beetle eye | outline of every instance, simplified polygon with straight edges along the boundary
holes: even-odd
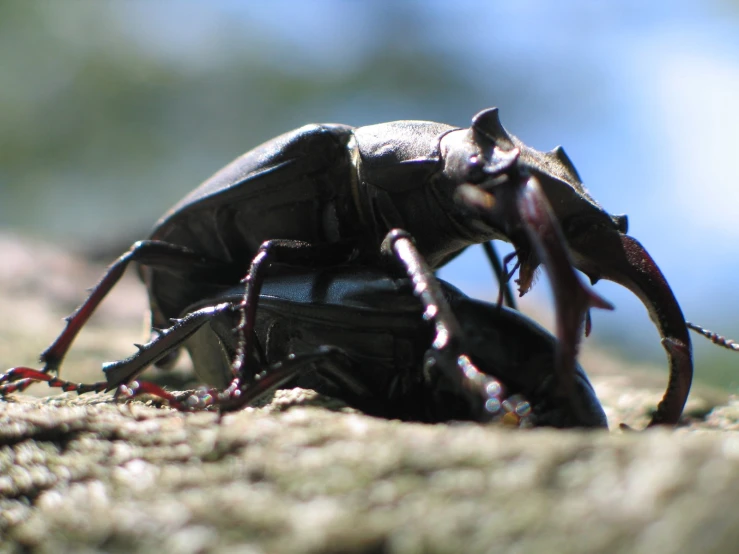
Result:
[[[482,182],[485,178],[484,166],[485,164],[477,154],[469,156],[466,172],[466,182],[477,184]]]

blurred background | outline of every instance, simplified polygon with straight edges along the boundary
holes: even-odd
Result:
[[[117,250],[146,235],[161,214],[204,179],[238,155],[269,138],[309,122],[338,122],[357,126],[399,119],[424,119],[466,126],[477,110],[498,105],[506,129],[541,151],[562,144],[594,197],[611,213],[628,213],[631,234],[644,244],[664,272],[689,319],[734,337],[739,335],[736,275],[739,268],[739,176],[735,175],[739,150],[739,1],[722,0],[606,3],[590,1],[447,2],[426,0],[355,2],[184,2],[171,0],[110,2],[0,1],[0,231],[29,235],[80,251]],[[666,366],[659,338],[639,300],[614,284],[598,283],[597,290],[617,306],[616,313],[595,312],[593,340],[629,358]],[[473,248],[441,272],[442,277],[477,297],[494,298],[496,291],[480,247]],[[739,358],[696,337],[696,378],[739,391]],[[549,305],[547,284],[541,281],[532,294],[534,302]]]

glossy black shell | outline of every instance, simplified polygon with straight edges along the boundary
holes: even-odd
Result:
[[[521,166],[537,175],[560,221],[566,226],[576,215],[614,225],[609,216],[589,197],[569,159],[560,148],[543,154],[526,146],[501,126],[496,108],[477,113],[468,129],[427,121],[397,121],[355,128],[337,124],[311,124],[278,136],[239,157],[200,185],[159,220],[150,239],[186,247],[210,260],[218,270],[208,274],[190,272],[185,268],[140,267],[140,272],[149,290],[153,327],[161,328],[188,306],[208,296],[213,287],[239,283],[262,242],[274,239],[294,239],[317,245],[347,244],[355,250],[354,264],[382,265],[379,246],[390,229],[403,229],[412,235],[421,254],[432,269],[442,266],[469,245],[493,239],[513,240],[513,231],[503,222],[482,228],[454,200],[454,191],[459,184],[486,178],[474,170],[478,161],[494,162],[501,150],[519,149]]]
[[[460,238],[458,226],[450,217],[451,194],[440,194],[439,187],[451,187],[441,173],[440,140],[455,127],[432,122],[400,121],[357,128],[341,125],[309,125],[274,138],[239,157],[197,188],[160,219],[150,238],[186,247],[229,267],[219,275],[206,277],[142,266],[140,272],[149,290],[154,326],[161,327],[185,307],[208,295],[207,285],[221,282],[236,284],[245,274],[260,245],[269,239],[293,239],[315,244],[349,243],[356,247],[358,262],[376,263],[380,255],[379,245],[390,228],[399,227],[415,232],[418,248],[433,268],[440,265],[473,241]]]
[[[434,384],[434,379],[423,373],[424,355],[433,341],[434,327],[423,320],[421,302],[414,296],[408,279],[395,279],[375,269],[349,267],[309,271],[281,266],[278,274],[267,279],[262,288],[257,315],[256,331],[270,364],[283,360],[289,355],[313,352],[321,345],[337,346],[347,353],[352,362],[351,374],[371,391],[374,402],[358,406],[364,411],[385,417],[425,421],[445,421],[451,419],[478,419],[479,414],[471,413],[464,401],[441,394]],[[522,393],[532,404],[538,425],[606,427],[606,418],[585,373],[578,364],[576,371],[576,395],[584,409],[582,414],[575,414],[554,402],[554,363],[555,339],[533,321],[519,313],[469,298],[447,283],[441,282],[448,300],[463,329],[466,352],[480,369],[500,379],[509,394]],[[188,346],[199,377],[212,384],[222,386],[228,382],[235,341],[232,330],[237,321],[235,315],[205,326],[189,340]],[[314,389],[326,394],[346,399],[346,392],[317,372],[289,384]],[[243,287],[221,293],[216,301],[240,302],[243,294]],[[207,301],[189,307],[186,312],[205,306]]]

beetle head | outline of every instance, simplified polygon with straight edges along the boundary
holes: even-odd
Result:
[[[531,175],[537,179],[547,197],[559,221],[563,224],[572,218],[578,219],[587,218],[615,228],[624,227],[625,216],[611,216],[593,199],[582,183],[577,171],[562,147],[559,146],[548,152],[541,152],[527,146],[516,137],[508,133],[500,122],[498,108],[491,108],[483,111],[474,116],[470,130],[474,143],[479,147],[483,160],[472,160],[482,167],[485,178],[477,183],[486,188],[502,173],[510,173],[514,170],[525,176]]]
[[[522,264],[519,283],[523,294],[530,286],[534,271],[539,261],[525,233],[519,232],[523,224],[515,195],[505,191],[523,185],[531,176],[537,180],[564,237],[572,264],[595,282],[602,278],[616,282],[632,291],[644,303],[660,332],[670,363],[670,380],[667,392],[651,423],[675,423],[680,415],[689,391],[692,375],[691,345],[684,317],[677,301],[656,263],[638,241],[627,235],[628,221],[625,215],[610,215],[589,195],[572,163],[560,146],[549,152],[541,152],[527,146],[500,125],[497,109],[489,109],[476,114],[468,134],[482,156],[470,161],[477,169],[478,182],[468,181],[491,193],[495,198],[495,206],[491,208],[488,223],[502,230],[516,247]],[[548,231],[533,230],[542,234]]]

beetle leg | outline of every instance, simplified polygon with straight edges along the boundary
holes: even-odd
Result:
[[[363,383],[355,378],[352,371],[353,363],[350,357],[341,349],[334,346],[325,345],[317,348],[314,352],[290,355],[284,360],[276,363],[260,373],[251,382],[244,382],[238,376],[227,390],[237,390],[239,394],[233,394],[229,397],[220,396],[218,404],[221,411],[235,411],[260,399],[300,376],[310,372],[318,372],[343,385],[350,399],[351,404],[369,412],[376,411],[374,396]]]
[[[77,383],[60,379],[54,376],[39,370],[25,367],[16,367],[11,369],[0,377],[0,383],[5,383],[0,386],[0,396],[5,396],[17,392],[26,388],[31,384],[39,382],[46,382],[50,388],[60,388],[66,392],[75,392],[78,394],[83,394],[89,392],[104,392],[108,387],[108,382],[104,381],[87,384],[83,383]]]
[[[248,274],[244,280],[246,284],[242,308],[242,317],[237,330],[241,333],[232,368],[234,377],[242,376],[249,372],[244,366],[253,351],[256,337],[254,331],[259,294],[267,269],[271,263],[278,262],[304,266],[329,266],[346,261],[351,257],[353,249],[344,248],[342,243],[329,245],[316,245],[296,240],[276,239],[263,242],[253,259]]]
[[[183,400],[153,383],[135,381],[128,385],[121,386],[119,390],[121,395],[131,398],[144,394],[149,394],[167,401],[171,407],[183,411],[196,411],[216,406],[221,412],[236,411],[263,398],[289,382],[309,372],[318,371],[342,383],[353,397],[350,403],[371,412],[374,408],[372,393],[359,381],[354,378],[351,371],[352,363],[350,359],[341,349],[331,346],[320,346],[315,352],[288,356],[285,360],[275,363],[247,382],[238,377],[234,379],[229,387],[224,390],[209,388],[200,389]]]
[[[146,368],[182,345],[186,340],[206,323],[212,319],[224,313],[233,311],[238,308],[230,303],[222,303],[217,305],[204,308],[189,313],[181,319],[176,320],[172,327],[160,331],[157,337],[144,345],[138,345],[138,351],[128,358],[119,361],[103,364],[103,372],[105,373],[108,385],[107,390],[111,390],[135,378]]]
[[[506,305],[513,309],[517,309],[516,302],[512,293],[510,285],[510,276],[507,267],[507,262],[503,264],[491,240],[482,244],[485,253],[493,269],[495,275],[498,281],[499,287],[498,305],[502,305],[503,299],[505,299]],[[507,261],[513,257],[506,256]]]
[[[424,319],[432,320],[435,326],[436,334],[432,345],[425,357],[426,369],[436,366],[459,390],[464,392],[473,405],[482,404],[479,413],[492,417],[502,416],[503,420],[519,424],[528,413],[526,408],[529,403],[505,398],[505,389],[498,380],[478,369],[464,352],[463,345],[463,332],[433,273],[417,249],[409,233],[398,228],[389,232],[382,244],[382,250],[385,255],[392,255],[403,265],[414,286],[414,292],[424,305]]]
[[[0,392],[2,396],[23,390],[35,382],[46,381],[50,387],[63,389],[68,392],[73,391],[79,394],[93,391],[97,392],[114,389],[138,376],[147,367],[177,348],[204,324],[222,313],[236,309],[231,303],[223,303],[218,305],[197,310],[176,321],[172,327],[160,331],[156,338],[143,345],[137,345],[138,351],[128,358],[119,361],[103,364],[103,368],[107,381],[89,384],[79,384],[58,379],[43,371],[22,367],[13,368],[0,376]]]
[[[145,265],[190,269],[201,267],[208,270],[215,265],[213,261],[195,253],[186,248],[158,241],[139,241],[132,246],[130,250],[117,259],[114,263],[110,265],[103,277],[92,290],[82,305],[76,309],[74,313],[66,318],[66,326],[57,338],[41,355],[40,360],[45,366],[40,370],[44,373],[58,373],[59,366],[76,336],[100,303],[121,277],[132,260]],[[24,390],[30,383],[22,383],[18,382],[18,390]],[[216,262],[218,268],[222,265]]]

